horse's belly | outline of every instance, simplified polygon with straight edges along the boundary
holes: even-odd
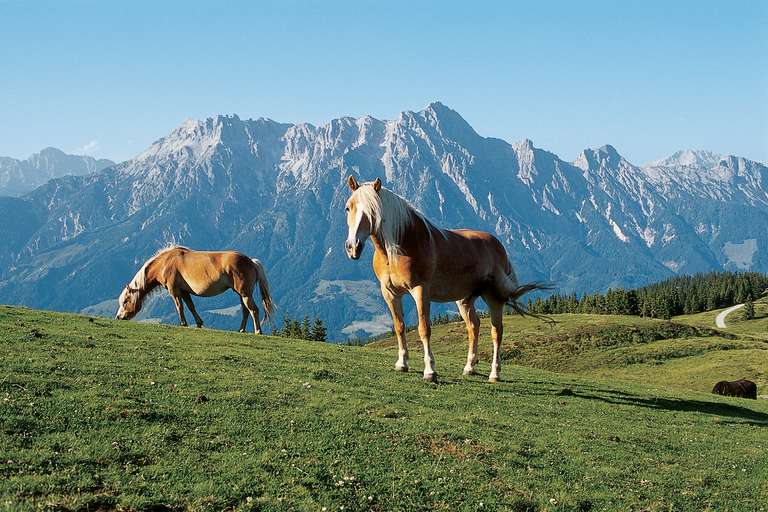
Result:
[[[209,297],[218,295],[226,291],[230,286],[228,280],[224,278],[217,281],[204,283],[188,283],[192,291],[192,293],[198,296]]]
[[[463,274],[455,274],[451,275],[446,275],[434,280],[430,287],[430,299],[435,302],[452,302],[464,299],[470,296],[474,296],[479,295],[483,290],[487,279],[477,279],[476,277]]]
[[[465,291],[430,290],[430,300],[433,302],[437,302],[441,303],[446,302],[453,302],[464,299],[471,294],[471,292]]]

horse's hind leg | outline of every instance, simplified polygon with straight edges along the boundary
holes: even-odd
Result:
[[[240,295],[242,306],[244,307],[243,314],[243,319],[241,323],[241,332],[245,332],[247,321],[245,310],[247,309],[253,320],[255,334],[261,334],[261,327],[259,319],[260,314],[257,304],[252,296],[255,280],[255,273],[250,276],[240,272],[234,272],[232,287],[234,291]]]
[[[470,375],[474,373],[474,368],[478,361],[477,351],[478,347],[478,339],[480,322],[475,307],[475,298],[468,298],[456,302],[457,306],[462,318],[465,322],[468,335],[468,349],[467,362],[463,371],[463,375]]]
[[[180,320],[180,325],[184,327],[188,325],[186,320],[182,302],[181,298],[175,295],[171,295],[173,300]]]
[[[259,317],[260,313],[256,303],[250,294],[242,298],[244,303],[246,307],[250,313],[254,323],[254,334],[261,334],[261,327]]]
[[[488,378],[489,382],[497,382],[500,378],[501,363],[500,360],[500,348],[503,332],[503,302],[499,302],[495,297],[487,296],[483,296],[484,301],[488,304],[491,320],[491,330],[493,345],[493,355],[491,367],[491,371]]]
[[[191,312],[195,320],[197,327],[201,329],[204,324],[202,318],[198,314],[189,294],[187,294],[182,296],[184,302],[187,306]]]
[[[240,297],[239,296],[242,310],[242,318],[240,326],[239,332],[244,333],[246,329],[249,312],[246,306],[242,297]]]

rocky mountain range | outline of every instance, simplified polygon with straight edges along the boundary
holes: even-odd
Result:
[[[92,174],[56,178],[22,196],[0,198],[0,214],[5,218],[0,239],[0,303],[113,315],[120,290],[146,258],[170,243],[202,249],[234,248],[264,261],[281,314],[322,316],[333,339],[384,333],[391,325],[370,265],[370,246],[361,261],[351,262],[344,255],[346,178],[350,173],[365,181],[381,177],[387,187],[404,196],[439,226],[483,229],[495,233],[506,246],[520,279],[554,282],[560,292],[588,292],[620,286],[634,287],[677,274],[720,269],[767,270],[768,167],[748,159],[702,151],[683,151],[641,167],[630,163],[611,146],[584,150],[570,163],[526,140],[512,144],[499,139],[480,136],[457,112],[437,102],[418,112],[403,111],[395,120],[341,117],[321,126],[224,116],[186,122],[133,159]],[[236,328],[239,305],[233,294],[196,301],[208,325]],[[170,300],[160,295],[144,310],[145,319],[176,321]]]
[[[111,160],[103,159],[96,159],[90,156],[67,154],[56,148],[48,147],[24,160],[20,160],[8,157],[0,157],[0,196],[17,196],[30,191],[52,179],[70,175],[83,175],[97,172],[115,164]]]

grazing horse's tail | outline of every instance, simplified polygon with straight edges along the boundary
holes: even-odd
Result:
[[[551,324],[556,324],[554,320],[544,315],[529,312],[522,303],[520,299],[526,294],[532,291],[539,290],[551,290],[553,285],[535,282],[522,285],[518,284],[517,279],[510,263],[509,264],[508,271],[503,280],[503,284],[499,288],[503,290],[502,294],[507,305],[511,307],[514,311],[522,316],[530,316],[547,322]]]
[[[270,294],[269,285],[263,265],[258,259],[252,258],[252,262],[253,262],[257,272],[257,281],[262,299],[262,303],[265,311],[265,320],[269,321],[274,311],[275,307]]]

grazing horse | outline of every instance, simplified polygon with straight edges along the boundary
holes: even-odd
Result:
[[[402,296],[409,293],[415,301],[418,315],[418,333],[423,345],[424,359],[423,379],[427,381],[436,381],[434,357],[430,345],[430,303],[455,301],[467,328],[469,344],[464,375],[473,374],[478,359],[477,352],[480,322],[475,307],[475,299],[481,296],[489,307],[492,327],[493,355],[489,382],[497,382],[500,377],[500,346],[503,332],[502,317],[504,304],[508,304],[520,313],[525,311],[517,300],[528,291],[544,288],[537,284],[519,285],[503,245],[490,233],[471,230],[444,230],[436,227],[404,199],[382,186],[381,180],[361,184],[352,175],[347,180],[352,193],[346,204],[348,232],[345,248],[350,259],[359,259],[366,240],[370,237],[375,249],[373,269],[380,283],[382,295],[391,312],[399,350],[395,370],[408,371],[408,352],[403,315]]]
[[[757,387],[755,383],[748,380],[743,379],[735,381],[720,381],[713,388],[712,393],[720,395],[752,399],[757,399]]]
[[[259,310],[253,298],[254,289],[258,284],[265,313],[265,319],[269,319],[273,311],[273,304],[266,275],[261,262],[234,251],[218,252],[195,251],[184,247],[170,247],[162,250],[145,262],[119,296],[119,309],[116,315],[116,319],[131,319],[139,312],[146,297],[161,286],[167,289],[173,300],[182,326],[187,326],[182,301],[186,304],[194,317],[198,328],[204,325],[192,302],[191,296],[213,296],[221,294],[228,289],[232,289],[239,295],[242,309],[242,319],[239,332],[245,332],[249,313],[253,320],[255,334],[261,334],[261,327],[259,319]]]

